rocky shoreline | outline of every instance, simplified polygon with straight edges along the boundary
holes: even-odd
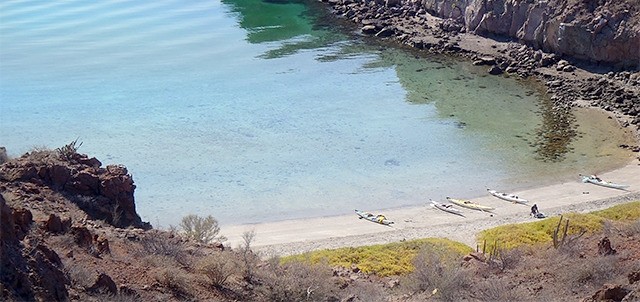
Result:
[[[330,7],[333,14],[355,25],[355,31],[361,34],[405,45],[430,53],[454,56],[469,60],[476,65],[486,65],[488,74],[499,76],[513,76],[536,79],[545,85],[549,101],[554,110],[550,117],[559,126],[541,135],[546,136],[564,137],[571,136],[571,109],[576,106],[587,106],[601,108],[614,114],[622,126],[630,128],[640,139],[640,71],[620,69],[624,64],[589,62],[565,55],[546,52],[518,42],[503,36],[484,37],[470,32],[462,18],[439,18],[429,13],[439,13],[429,8],[429,2],[393,1],[320,0]],[[638,146],[628,146],[635,151],[640,151]]]

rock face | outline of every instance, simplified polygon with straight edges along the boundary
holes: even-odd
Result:
[[[640,1],[592,0],[558,0],[536,1],[510,0],[422,0],[423,7],[430,13],[440,17],[455,19],[464,24],[467,30],[481,35],[494,34],[512,37],[526,44],[545,51],[572,56],[579,59],[602,62],[622,64],[626,66],[640,66]]]
[[[68,258],[74,258],[73,250],[81,258],[85,255],[97,260],[110,253],[110,243],[105,232],[96,232],[97,227],[107,226],[111,229],[125,231],[119,228],[133,227],[140,231],[151,228],[150,224],[142,222],[135,209],[133,180],[124,166],[112,165],[102,168],[99,160],[74,152],[63,152],[59,149],[55,151],[35,151],[0,164],[0,270],[0,301],[66,301],[73,299],[68,290],[71,285],[70,272],[58,253]],[[86,290],[90,292],[117,294],[117,288],[110,276],[100,273]]]
[[[62,264],[59,256],[45,245],[41,244],[36,240],[24,240],[21,247],[20,241],[24,235],[21,230],[22,226],[16,223],[16,217],[31,217],[30,211],[24,209],[12,210],[7,204],[4,198],[0,194],[0,242],[1,246],[0,261],[0,282],[3,286],[0,296],[1,299],[15,300],[64,301],[68,300],[68,295],[65,287],[68,281],[62,270]],[[22,223],[33,223],[23,219]],[[31,252],[24,253],[25,249]]]
[[[143,222],[135,209],[134,195],[135,185],[125,166],[109,165],[101,169],[101,162],[94,158],[89,158],[83,154],[75,153],[68,158],[63,159],[53,151],[36,151],[5,163],[0,168],[0,181],[9,186],[22,187],[27,194],[37,193],[37,188],[29,189],[31,184],[44,185],[56,191],[71,195],[70,199],[89,215],[93,219],[104,220],[117,227],[137,227],[149,230],[150,225]],[[52,221],[52,227],[56,228],[56,222]]]

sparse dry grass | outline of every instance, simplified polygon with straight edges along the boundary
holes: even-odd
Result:
[[[88,288],[94,284],[91,284],[93,276],[92,272],[85,268],[81,263],[77,263],[72,260],[69,260],[64,262],[64,271],[71,283],[75,287],[84,288]]]
[[[457,255],[453,255],[436,250],[425,246],[415,258],[413,264],[415,268],[413,272],[406,277],[405,282],[407,288],[413,292],[432,292],[435,296],[444,301],[454,301],[464,296],[470,285],[470,280],[469,271],[465,269],[461,266],[461,258]]]
[[[474,294],[482,301],[524,301],[529,300],[526,293],[519,289],[508,281],[500,278],[493,278],[489,280],[484,280],[474,283]]]
[[[285,264],[279,264],[279,259],[274,258],[270,260],[268,265],[259,272],[260,284],[257,288],[258,296],[260,301],[284,302],[289,301],[324,301],[336,295],[337,287],[332,279],[332,271],[327,265],[313,264],[314,265],[298,262],[293,262]]]
[[[239,265],[240,263],[235,255],[231,252],[217,252],[203,258],[203,259],[198,262],[197,267],[197,271],[207,277],[210,285],[216,288],[221,288],[225,286],[228,279],[232,276],[239,273]]]
[[[162,286],[171,290],[176,297],[186,298],[192,296],[191,291],[192,293],[191,281],[190,276],[183,270],[179,268],[168,266],[163,267],[156,272],[155,278]]]
[[[619,260],[618,256],[613,255],[611,256],[599,256],[591,258],[574,258],[566,262],[564,266],[558,271],[559,278],[564,283],[573,286],[578,287],[586,285],[596,288],[601,286],[612,278],[617,275],[618,269],[617,265]]]
[[[622,232],[627,236],[636,236],[640,235],[640,219],[636,220],[623,227]]]
[[[140,241],[141,250],[138,254],[146,256],[147,255],[164,256],[170,258],[182,264],[187,264],[187,255],[182,242],[176,238],[172,238],[165,234],[150,235],[150,234],[144,237]]]

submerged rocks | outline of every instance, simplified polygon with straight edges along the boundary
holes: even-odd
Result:
[[[640,17],[640,8],[630,8],[625,6],[626,1],[591,7],[585,1],[567,9],[566,0],[552,0],[545,2],[502,0],[489,6],[477,0],[462,2],[451,0],[423,0],[419,2],[386,2],[381,0],[364,2],[348,1],[329,1],[335,13],[361,25],[361,32],[366,35],[389,39],[432,53],[453,54],[470,58],[474,65],[490,66],[487,72],[493,75],[506,73],[524,78],[534,76],[546,82],[552,105],[560,111],[573,107],[578,101],[591,101],[590,105],[632,116],[623,125],[640,125],[640,75],[636,72],[612,72],[601,78],[593,77],[597,82],[588,78],[584,80],[575,79],[584,76],[584,68],[578,71],[578,64],[585,65],[578,58],[617,64],[615,68],[627,66],[640,66],[639,44],[633,39],[628,40],[629,44],[621,45],[621,37],[637,36],[640,18],[629,14],[636,11]],[[492,50],[481,50],[468,43],[461,47],[463,35],[470,36],[473,31],[480,34],[498,34],[513,37],[526,44],[497,42],[491,46]],[[594,36],[587,39],[572,29],[574,24],[587,24]],[[609,35],[615,24],[618,36]],[[586,8],[590,14],[581,14]],[[588,17],[592,12],[597,18]],[[632,20],[638,21],[632,24],[627,21]],[[563,59],[563,55],[574,56]],[[569,24],[566,18],[573,19]],[[611,54],[603,56],[604,51]]]
[[[503,73],[503,71],[499,66],[495,65],[491,67],[490,67],[488,71],[489,74],[494,75],[499,75]]]

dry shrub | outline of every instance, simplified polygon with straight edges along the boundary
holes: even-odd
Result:
[[[616,265],[619,261],[619,257],[616,255],[611,256],[601,256],[589,259],[583,258],[576,261],[571,261],[563,270],[563,274],[561,274],[561,279],[567,283],[576,286],[585,285],[600,286],[609,280],[615,277],[618,273]]]
[[[636,236],[640,235],[640,220],[635,220],[637,221],[632,222],[624,227],[622,231],[627,236]]]
[[[202,217],[192,214],[183,217],[179,226],[180,226],[186,237],[201,243],[209,243],[215,240],[222,241],[227,239],[223,236],[218,236],[220,228],[216,219],[210,215],[206,217]]]
[[[241,258],[243,266],[242,274],[245,281],[251,284],[254,281],[256,268],[260,259],[258,255],[254,253],[251,249],[251,245],[256,235],[255,230],[243,232],[243,244],[239,248]]]
[[[171,258],[183,265],[187,263],[187,254],[181,241],[177,238],[171,238],[164,234],[159,233],[157,234],[150,234],[144,237],[140,241],[140,243],[142,250],[140,254],[147,255],[163,256]]]
[[[408,289],[414,292],[418,292],[433,291],[437,289],[437,296],[445,301],[454,301],[463,296],[465,291],[470,286],[470,282],[468,273],[460,264],[460,260],[456,257],[452,257],[448,255],[426,247],[419,252],[414,261],[415,270],[407,276],[406,285]]]
[[[78,139],[77,139],[62,147],[56,149],[56,151],[60,159],[70,161],[68,160],[72,160],[77,153],[78,149],[81,147],[82,143],[81,141],[78,145]]]
[[[156,279],[163,287],[167,288],[172,291],[174,295],[182,297],[190,297],[190,283],[189,276],[182,270],[178,268],[172,267],[167,267],[159,270],[156,274]]]
[[[143,301],[138,295],[125,293],[119,292],[121,293],[116,294],[108,293],[101,293],[93,296],[96,298],[97,302],[134,302]]]
[[[501,279],[492,279],[490,280],[485,280],[475,283],[474,292],[481,301],[521,301],[526,300],[527,296],[522,292],[513,286],[510,285],[508,281]]]
[[[523,257],[523,253],[520,249],[516,248],[511,250],[502,249],[498,249],[492,256],[488,262],[491,268],[496,269],[503,271],[516,268],[519,263]]]
[[[199,272],[203,274],[208,278],[211,285],[216,288],[222,288],[231,276],[238,273],[238,260],[232,252],[218,252],[207,256],[198,263],[197,267]]]
[[[178,263],[175,259],[168,256],[160,255],[148,255],[141,258],[141,263],[150,267],[160,268],[171,267],[180,267],[180,263]]]
[[[91,283],[94,277],[92,273],[80,263],[70,261],[66,261],[64,266],[64,270],[68,278],[71,282],[73,286],[83,288],[90,288],[93,284]]]
[[[332,299],[336,299],[335,294],[337,289],[332,279],[332,271],[328,266],[319,264],[308,264],[300,262],[292,262],[282,265],[279,264],[279,259],[274,258],[269,261],[269,264],[260,271],[260,278],[261,284],[256,288],[256,292],[260,301],[270,301],[274,302],[283,301],[326,301]]]
[[[67,233],[56,236],[52,236],[49,240],[50,246],[56,250],[58,251],[63,250],[67,250],[76,246],[77,246],[72,234],[70,233]]]
[[[349,285],[344,289],[347,299],[343,299],[342,301],[354,301],[352,302],[361,301],[365,302],[382,301],[388,301],[385,297],[389,296],[388,295],[379,284],[374,283],[366,281],[362,282],[356,281]]]
[[[56,152],[47,148],[48,147],[40,146],[36,146],[38,147],[33,147],[28,153],[29,160],[36,163],[46,163],[57,162],[60,160],[58,160]]]

